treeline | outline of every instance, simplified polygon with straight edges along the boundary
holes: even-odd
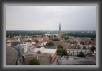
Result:
[[[15,36],[18,36],[20,33],[22,36],[25,35],[31,36],[38,35],[44,35],[46,33],[40,32],[16,32],[18,31],[13,32],[7,31],[6,33],[6,37],[10,36],[11,38]]]
[[[92,38],[96,38],[96,34],[94,33],[68,33],[66,34],[62,34],[64,35],[77,37],[87,37]]]

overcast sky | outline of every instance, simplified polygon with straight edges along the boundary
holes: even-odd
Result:
[[[61,30],[96,30],[96,6],[6,6],[6,30],[58,30],[59,28],[59,23],[61,23]]]

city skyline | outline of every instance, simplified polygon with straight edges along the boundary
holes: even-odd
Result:
[[[58,30],[59,23],[61,23],[61,30],[96,30],[96,6],[6,6],[6,30]]]

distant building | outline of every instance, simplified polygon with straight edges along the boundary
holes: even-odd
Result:
[[[48,33],[44,34],[47,36],[51,36],[52,34],[48,34],[50,33],[46,34]],[[53,34],[53,35],[58,36],[58,34]]]
[[[36,37],[41,38],[42,38],[42,35],[36,35]]]
[[[11,43],[11,47],[12,47],[16,46],[20,44],[20,41],[16,40],[12,40]]]
[[[43,37],[43,41],[49,41],[49,37],[46,35],[47,36]]]

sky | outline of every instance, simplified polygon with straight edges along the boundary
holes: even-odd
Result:
[[[6,6],[6,30],[58,30],[59,28],[59,23],[61,23],[61,30],[96,30],[96,6]]]

